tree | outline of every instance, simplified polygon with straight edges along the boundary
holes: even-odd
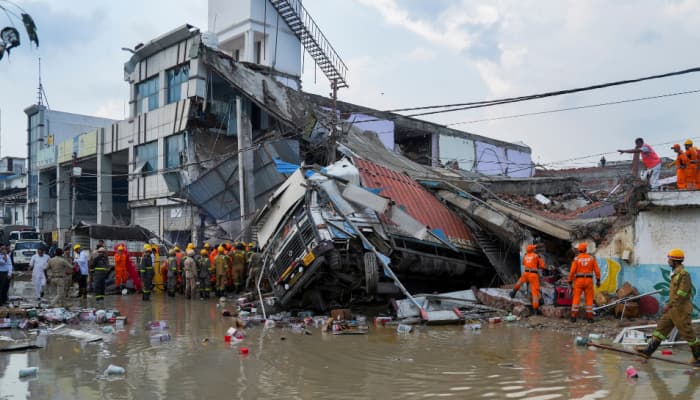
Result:
[[[0,8],[8,18],[10,26],[3,27],[0,31],[0,61],[6,52],[9,59],[9,56],[12,49],[21,45],[20,33],[14,24],[15,20],[22,23],[25,29],[30,42],[35,44],[38,48],[39,42],[37,32],[37,28],[32,17],[23,9],[9,0],[0,0]]]

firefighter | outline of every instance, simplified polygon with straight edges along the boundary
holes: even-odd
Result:
[[[659,346],[661,342],[667,339],[667,335],[675,328],[682,339],[687,341],[691,349],[693,357],[691,363],[696,366],[700,366],[700,343],[692,327],[692,319],[693,305],[690,295],[693,288],[690,275],[683,267],[684,253],[681,249],[675,248],[670,250],[667,256],[669,265],[672,269],[670,277],[670,285],[668,302],[664,305],[662,315],[657,325],[657,329],[653,332],[651,340],[645,348],[638,348],[637,352],[646,358],[650,357]]]
[[[154,270],[153,266],[152,249],[149,244],[144,244],[144,253],[142,257],[139,271],[143,287],[142,290],[142,301],[150,301],[150,296],[153,284]]]
[[[692,178],[688,174],[689,170],[690,171],[688,158],[685,152],[681,151],[681,148],[679,144],[675,144],[670,148],[675,151],[677,155],[677,157],[675,161],[669,164],[669,166],[675,165],[676,169],[677,181],[677,188],[680,190],[686,190],[687,186],[688,178]],[[692,176],[693,181],[694,180],[695,176]]]
[[[234,292],[239,293],[241,288],[241,284],[243,281],[243,277],[247,260],[246,256],[246,252],[242,243],[237,243],[234,252],[233,250],[230,257],[231,259],[231,278]]]
[[[247,270],[246,287],[251,289],[256,287],[257,283],[258,276],[262,266],[262,260],[261,256],[257,250],[258,250],[254,243],[251,243],[252,247],[249,253],[248,263]]]
[[[191,299],[195,297],[195,293],[197,284],[197,264],[194,258],[196,252],[192,249],[188,249],[186,252],[186,256],[183,261],[183,273],[185,280],[185,295],[187,299]]]
[[[532,307],[536,314],[540,314],[539,309],[541,296],[540,291],[539,273],[540,269],[544,270],[546,268],[543,260],[536,252],[536,245],[532,244],[528,244],[526,249],[526,253],[523,259],[522,263],[524,270],[522,275],[511,292],[509,297],[514,298],[523,283],[528,283],[532,298]]]
[[[209,298],[210,292],[211,291],[210,286],[210,263],[208,257],[208,253],[206,249],[202,249],[200,252],[200,256],[197,261],[198,270],[197,275],[199,282],[199,293],[200,299]]]
[[[182,262],[184,255],[180,248],[176,245],[174,248],[175,252],[176,268],[176,291],[183,295],[184,291],[183,270],[183,262]]]
[[[593,281],[594,275],[596,280],[596,287],[600,287],[600,270],[594,257],[587,253],[587,243],[579,243],[577,249],[579,253],[574,259],[572,263],[568,280],[570,286],[573,286],[573,294],[571,310],[571,321],[576,322],[577,313],[578,314],[582,291],[585,296],[585,307],[586,317],[589,323],[593,323],[593,298],[594,294]]]
[[[96,254],[92,260],[90,267],[95,293],[95,301],[103,301],[105,293],[105,283],[108,271],[110,267],[108,258],[105,247],[97,247]]]
[[[174,297],[176,292],[177,284],[177,265],[176,252],[174,248],[173,248],[168,251],[168,256],[164,264],[164,268],[165,268],[167,272],[166,281],[167,293],[169,297]]]
[[[228,263],[227,258],[224,254],[224,247],[220,245],[217,249],[217,255],[214,261],[214,265],[216,273],[216,296],[220,297],[224,295],[224,291],[225,283],[228,267]]]
[[[119,245],[117,248],[117,252],[114,254],[115,270],[115,284],[118,288],[120,292],[124,293],[125,285],[128,278],[127,271],[127,257],[123,250],[125,250],[123,245]]]
[[[693,144],[692,140],[689,139],[684,142],[685,154],[689,162],[686,171],[686,185],[689,190],[695,190],[697,185],[698,179],[697,173],[700,169],[698,163],[700,163],[700,154],[697,149]]]
[[[68,296],[68,292],[71,286],[72,280],[73,266],[67,259],[63,257],[64,252],[59,247],[56,251],[56,255],[48,261],[46,270],[48,277],[48,284],[49,292],[53,297],[51,301],[54,305],[61,306],[66,306],[65,302]]]

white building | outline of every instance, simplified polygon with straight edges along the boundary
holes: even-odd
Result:
[[[26,225],[26,204],[27,186],[26,159],[15,157],[3,157],[0,161],[0,219],[3,224],[22,225]]]

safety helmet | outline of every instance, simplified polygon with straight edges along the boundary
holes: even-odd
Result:
[[[204,256],[208,254],[207,250],[206,249],[202,249],[200,252],[200,254]]]
[[[227,251],[228,250],[231,250],[233,247],[230,243],[226,243],[225,247]]]
[[[681,261],[685,260],[684,259],[684,252],[679,248],[672,248],[668,253],[668,258],[672,260]]]
[[[74,250],[78,250],[81,249],[81,245],[80,244],[76,244],[73,248]]]
[[[120,245],[121,246],[118,246],[117,250],[122,251],[124,250],[124,247]]]
[[[223,253],[225,249],[224,248],[221,244],[217,249],[217,250],[219,253]]]
[[[670,148],[676,150],[680,150],[681,148],[682,147],[678,144],[675,144]]]
[[[579,252],[583,252],[587,251],[587,244],[585,243],[580,243],[577,245],[577,249]]]
[[[170,249],[168,252],[169,257],[170,256],[174,256],[176,255],[176,251],[174,249]]]
[[[188,249],[194,249],[195,247],[193,243],[188,243],[187,248]]]
[[[203,247],[207,249],[211,247],[209,243],[204,243],[204,246]]]
[[[147,244],[144,244],[143,248],[145,252],[146,251],[151,251],[151,245]]]
[[[174,250],[177,252],[179,252],[181,249],[180,250],[179,246],[174,246]]]
[[[529,252],[534,252],[536,250],[536,246],[533,244],[529,244],[528,246],[527,244],[526,250],[529,254]]]
[[[186,255],[191,257],[195,255],[195,253],[194,249],[189,249],[186,251]]]
[[[693,145],[693,141],[689,139],[685,141],[684,144],[684,145],[688,146],[692,146]]]

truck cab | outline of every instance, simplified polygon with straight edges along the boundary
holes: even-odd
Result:
[[[16,230],[10,232],[9,237],[10,251],[13,251],[15,247],[16,241],[36,240],[40,240],[40,233],[34,230]]]

